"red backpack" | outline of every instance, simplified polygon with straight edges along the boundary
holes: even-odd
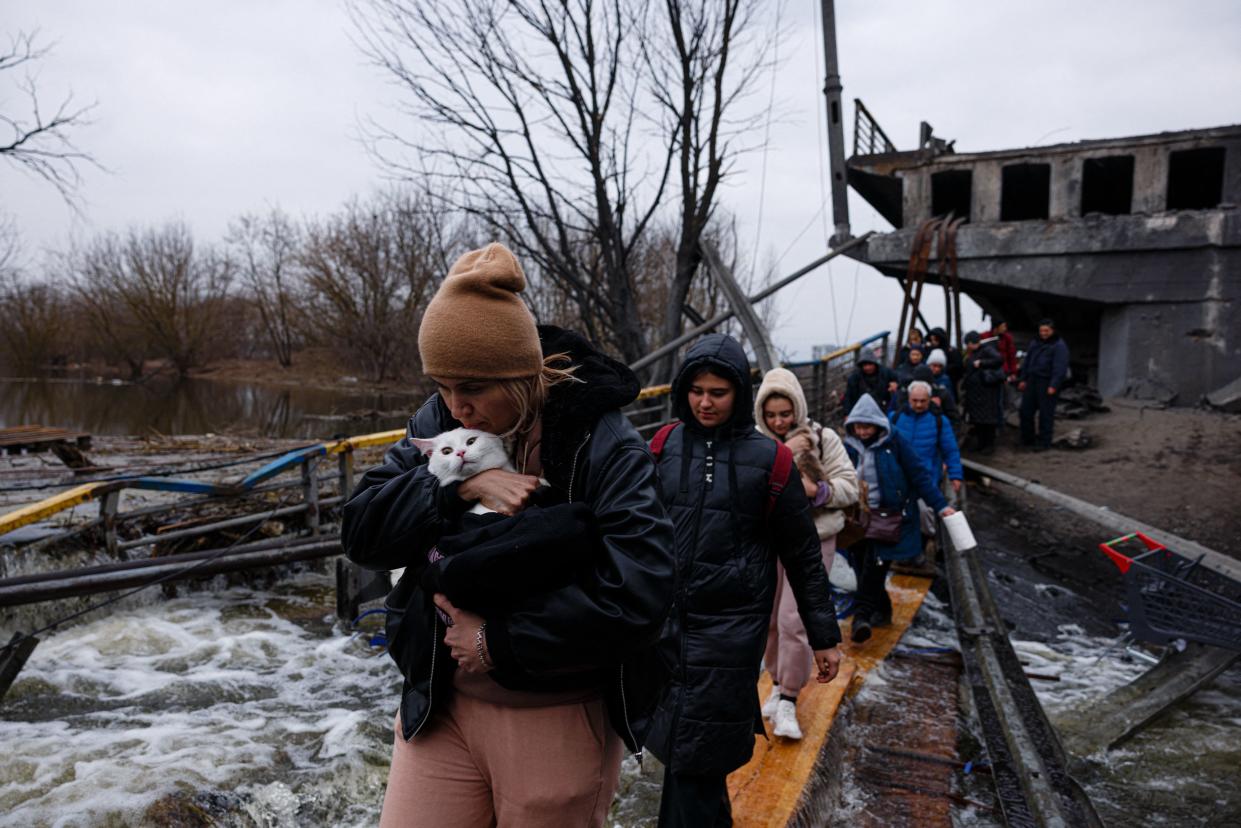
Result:
[[[778,498],[788,483],[794,460],[791,450],[781,442],[776,441],[777,447],[776,455],[768,479],[768,498],[764,514],[768,519],[774,511]],[[674,421],[661,427],[651,439],[649,447],[658,462],[667,439],[676,428],[681,425],[681,421]]]

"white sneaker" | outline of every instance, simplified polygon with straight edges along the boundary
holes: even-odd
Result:
[[[778,703],[781,702],[779,685],[773,685],[771,693],[761,708],[762,717],[769,720],[773,720],[776,714]]]
[[[792,740],[802,740],[802,733],[797,719],[795,703],[791,701],[781,699],[778,703],[774,720],[773,732],[775,736],[783,737]]]

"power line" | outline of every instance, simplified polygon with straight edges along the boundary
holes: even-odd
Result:
[[[763,225],[768,156],[770,139],[770,129],[774,105],[778,66],[779,66],[780,18],[783,3],[777,5],[775,27],[776,36],[773,43],[773,54],[768,105],[766,111],[760,181],[760,193],[751,267],[751,281],[758,269],[759,248]]]

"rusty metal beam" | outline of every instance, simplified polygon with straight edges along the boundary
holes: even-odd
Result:
[[[779,360],[766,329],[730,269],[725,265],[716,247],[704,239],[699,246],[709,270],[732,308],[753,348],[758,368],[764,375],[773,368],[779,365]]]

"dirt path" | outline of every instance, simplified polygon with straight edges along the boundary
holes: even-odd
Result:
[[[1126,401],[1108,401],[1112,411],[1075,421],[1057,421],[1057,435],[1080,426],[1093,440],[1091,447],[1083,450],[1058,449],[1037,454],[1017,450],[1017,429],[1006,427],[996,453],[973,459],[1191,539],[1229,555],[1241,558],[1241,417],[1190,409],[1138,407]]]

